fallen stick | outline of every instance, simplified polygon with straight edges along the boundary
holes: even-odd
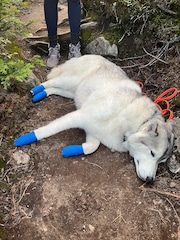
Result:
[[[156,189],[150,188],[145,188],[144,185],[140,186],[139,189],[141,189],[143,191],[147,191],[157,193],[163,195],[169,196],[180,199],[180,195],[176,194],[174,194],[167,192],[160,191]]]

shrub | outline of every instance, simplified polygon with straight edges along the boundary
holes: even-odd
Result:
[[[97,16],[98,21],[104,26],[103,30],[109,30],[110,22],[112,26],[116,26],[120,30],[121,34],[128,35],[128,36],[133,35],[139,36],[142,38],[151,38],[149,37],[157,38],[164,41],[168,41],[177,37],[180,33],[179,28],[180,30],[179,16],[180,18],[180,5],[178,0],[169,0],[165,1],[157,0],[148,1],[140,0],[108,0],[104,1],[100,0],[82,0],[84,7],[86,11]]]
[[[27,77],[37,63],[38,64],[43,65],[41,61],[38,56],[34,56],[28,63],[17,51],[18,47],[13,49],[9,47],[12,45],[17,46],[17,39],[18,39],[27,34],[27,30],[31,22],[25,24],[15,16],[18,11],[17,6],[22,0],[17,1],[13,0],[1,0],[0,5],[0,85],[1,83],[6,90],[14,80],[21,81],[26,77]]]

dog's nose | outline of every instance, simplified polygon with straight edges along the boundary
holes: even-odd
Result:
[[[147,176],[146,181],[146,183],[152,184],[154,180],[153,177],[151,177]]]

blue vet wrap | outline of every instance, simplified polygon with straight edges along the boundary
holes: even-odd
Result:
[[[82,145],[73,145],[65,147],[62,151],[62,156],[64,157],[77,156],[83,154],[84,154],[83,148]]]
[[[30,133],[25,134],[21,136],[14,141],[15,146],[20,147],[34,142],[38,140],[34,132],[30,132]]]
[[[38,85],[40,86],[37,86],[31,89],[31,93],[34,95],[38,93],[43,91],[45,88],[43,85]]]
[[[48,94],[44,91],[43,91],[41,92],[40,92],[36,94],[32,97],[32,101],[34,102],[38,102],[45,98],[47,95]]]

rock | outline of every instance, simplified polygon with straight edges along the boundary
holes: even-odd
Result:
[[[87,45],[85,49],[85,53],[90,54],[95,54],[104,56],[108,56],[117,57],[118,55],[118,49],[116,45],[115,44],[111,45],[104,37],[99,37],[97,38]]]
[[[92,22],[94,21],[86,23],[81,24],[81,30],[88,29],[93,29],[99,24],[96,22]]]
[[[172,188],[176,187],[177,184],[176,183],[172,181],[171,183],[170,181],[170,188]]]
[[[67,5],[67,0],[59,0],[59,3],[63,5]]]
[[[24,79],[24,83],[31,87],[33,87],[39,85],[41,82],[40,81],[32,71],[26,79]]]
[[[180,163],[178,159],[177,159],[175,155],[172,155],[172,156],[169,160],[167,164],[169,169],[172,173],[179,173],[180,171]]]
[[[175,139],[175,146],[176,150],[180,155],[180,118],[174,118],[173,121],[174,125]]]
[[[180,118],[175,118],[173,119],[174,125],[175,141],[173,154],[171,158],[169,160],[167,164],[169,169],[172,173],[179,173],[180,171]]]
[[[93,233],[95,229],[95,227],[90,224],[88,226],[91,233]]]
[[[30,156],[22,151],[23,150],[20,150],[13,153],[13,158],[16,160],[17,164],[28,164],[30,159]]]

